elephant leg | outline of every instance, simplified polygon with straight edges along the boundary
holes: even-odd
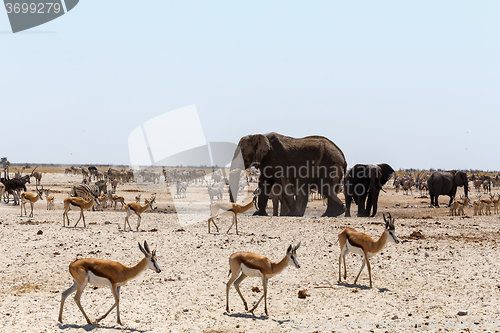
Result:
[[[351,217],[350,212],[350,208],[352,200],[352,197],[347,195],[345,195],[345,202],[346,208],[345,213],[345,217]]]
[[[451,207],[451,205],[454,199],[454,198],[455,197],[450,195],[450,200],[448,206],[449,207]]]
[[[281,216],[302,216],[297,211],[297,203],[295,198],[294,187],[289,184],[291,183],[287,183],[283,182],[283,190],[281,196],[281,203],[282,207]]]
[[[327,208],[323,215],[321,216],[326,217],[336,217],[344,213],[346,211],[342,202],[335,194],[332,194],[327,197]]]
[[[252,215],[257,216],[267,216],[266,210],[270,193],[271,193],[271,189],[275,181],[271,179],[261,179],[259,185],[260,193],[258,197],[258,210]]]
[[[298,193],[296,199],[293,199],[293,196],[290,196],[289,201],[289,202],[293,203],[288,205],[290,209],[289,208],[288,216],[303,216],[306,211],[307,206],[307,202],[309,199],[307,195],[303,193]]]
[[[273,216],[278,216],[279,207],[279,203],[280,201],[278,197],[272,193],[271,198],[273,206]],[[283,204],[282,205],[283,207]]]
[[[304,216],[308,201],[308,194],[306,193],[299,193],[295,201],[295,207],[296,215],[294,216]]]
[[[290,210],[290,209],[285,199],[283,198],[279,201],[281,202],[280,209],[280,216],[287,216],[289,214]]]

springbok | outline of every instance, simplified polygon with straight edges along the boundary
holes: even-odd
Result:
[[[89,209],[93,206],[94,201],[99,205],[100,203],[98,199],[91,195],[91,197],[86,201],[85,199],[77,197],[69,197],[64,200],[63,226],[65,226],[65,216],[69,227],[70,222],[69,219],[68,212],[71,206],[79,207],[81,211],[80,217],[76,223],[74,227],[76,227],[82,217],[83,217],[84,228],[86,228],[86,224],[84,215],[83,211]]]
[[[481,195],[479,194],[480,195],[476,195],[477,199],[478,200],[474,200],[472,204],[473,204],[474,211],[473,215],[475,216],[478,215],[482,215],[482,208]]]
[[[226,312],[229,313],[229,292],[230,288],[233,283],[235,288],[242,300],[246,311],[253,312],[264,297],[265,313],[268,317],[267,302],[267,286],[269,278],[270,278],[280,273],[289,265],[293,265],[297,268],[301,268],[300,267],[296,252],[300,245],[300,241],[295,247],[289,246],[285,256],[280,262],[276,263],[264,256],[249,252],[237,252],[232,254],[229,259],[230,271],[231,276],[226,285]],[[247,277],[259,277],[262,279],[263,287],[263,294],[252,309],[248,310],[247,302],[245,300],[239,288],[240,283]]]
[[[49,190],[45,190],[45,196],[47,203],[47,210],[55,210],[55,200],[54,195],[50,194],[49,195],[50,191]]]
[[[34,203],[38,201],[39,199],[43,200],[43,191],[44,193],[43,186],[39,190],[37,185],[36,190],[36,194],[29,192],[23,192],[21,195],[21,215],[22,217],[23,207],[24,209],[24,214],[27,215],[26,208],[26,200],[30,201],[31,211],[29,217],[33,217],[33,213]]]
[[[456,216],[465,215],[464,211],[464,207],[468,205],[469,201],[469,198],[465,196],[461,195],[459,199],[455,199],[452,204],[450,208],[451,217],[452,216]]]
[[[345,256],[348,252],[352,252],[361,256],[362,256],[362,266],[354,282],[355,285],[366,263],[368,269],[370,282],[370,288],[372,287],[371,268],[369,260],[373,255],[381,251],[386,244],[388,240],[398,243],[400,242],[395,232],[394,222],[389,212],[388,214],[389,220],[387,221],[384,213],[383,216],[385,223],[385,228],[382,234],[377,241],[368,235],[349,227],[347,227],[337,234],[340,245],[339,268],[339,282],[341,282],[341,263],[344,262],[344,279],[346,279],[347,272],[346,269]]]
[[[500,199],[500,194],[497,194],[497,199],[494,199],[494,197],[493,197],[494,213],[497,214],[499,213]]]
[[[481,209],[480,207],[481,214],[479,215],[482,215],[483,207],[484,209],[484,215],[491,215],[491,206],[493,202],[494,197],[495,196],[490,194],[489,196],[490,198],[481,199]]]
[[[237,214],[241,214],[247,211],[253,207],[256,207],[256,196],[254,196],[252,200],[245,205],[240,205],[235,203],[227,202],[215,202],[210,205],[211,216],[208,220],[208,233],[210,233],[210,226],[211,222],[213,223],[219,233],[218,227],[215,222],[214,219],[219,216],[233,216],[233,222],[227,231],[227,234],[235,223],[236,230],[236,234],[238,235],[237,222]]]
[[[152,205],[155,201],[155,197],[150,199],[145,199],[145,204],[142,206],[138,203],[135,202],[126,204],[125,209],[127,216],[125,217],[125,221],[123,231],[124,229],[125,232],[127,223],[129,227],[132,232],[132,229],[129,222],[129,217],[134,213],[138,216],[137,231],[139,229],[141,221],[141,216],[140,214],[147,210],[149,207],[153,211],[155,210],[154,209]]]
[[[117,202],[121,203],[121,208],[119,209],[123,209],[123,208],[126,204],[123,196],[119,196],[111,193],[109,193],[109,201],[113,203],[114,203],[114,207],[115,211],[116,209]]]
[[[120,287],[124,285],[130,280],[135,278],[147,268],[148,268],[160,274],[161,270],[157,262],[156,250],[150,252],[147,242],[145,240],[143,248],[139,242],[139,248],[145,257],[136,265],[131,267],[125,266],[119,262],[95,258],[84,258],[78,259],[69,265],[69,270],[74,280],[73,285],[62,293],[58,320],[62,323],[62,316],[65,299],[76,290],[74,299],[78,307],[84,316],[88,324],[93,325],[83,308],[80,301],[84,289],[88,283],[96,286],[110,286],[115,302],[111,308],[102,316],[96,320],[96,324],[103,319],[116,307],[117,311],[117,320],[118,324],[123,325],[120,318],[119,308],[120,292]]]

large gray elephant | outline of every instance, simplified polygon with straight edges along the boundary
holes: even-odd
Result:
[[[468,198],[468,179],[466,173],[462,171],[453,170],[451,171],[437,171],[432,174],[427,181],[429,193],[431,200],[431,205],[434,206],[439,207],[438,198],[439,195],[448,195],[450,199],[448,206],[449,208],[456,194],[457,188],[464,186],[464,193]]]
[[[343,152],[330,140],[321,136],[312,136],[301,138],[294,138],[274,133],[249,135],[242,138],[237,146],[231,166],[232,170],[241,170],[254,167],[260,170],[259,185],[258,210],[255,215],[266,216],[267,203],[271,188],[275,183],[290,185],[282,189],[286,193],[293,189],[293,195],[284,195],[289,211],[287,215],[292,216],[303,216],[307,205],[310,188],[317,188],[319,193],[327,197],[328,202],[326,210],[323,215],[332,217],[341,215],[345,210],[343,203],[337,196],[342,178],[347,166]],[[240,176],[230,177],[230,199],[234,203],[237,199],[236,180]]]
[[[370,165],[362,164],[355,164],[348,172],[344,180],[344,191],[346,207],[345,217],[350,217],[350,206],[353,199],[358,207],[358,217],[372,217],[376,215],[379,194],[382,187],[390,178],[394,173],[393,168],[387,164]]]

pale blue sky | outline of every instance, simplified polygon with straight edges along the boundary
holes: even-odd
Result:
[[[499,170],[498,137],[500,97],[500,2],[496,1],[170,1],[110,1],[82,0],[72,11],[53,21],[22,33],[12,34],[6,12],[0,10],[0,107],[2,118],[1,156],[7,156],[11,162],[129,164],[127,137],[137,126],[168,111],[195,104],[208,141],[236,142],[244,135],[274,131],[291,136],[324,135],[340,146],[350,166],[356,163],[389,163],[395,168],[465,168]]]

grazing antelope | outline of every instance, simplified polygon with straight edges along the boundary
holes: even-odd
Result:
[[[480,209],[481,213],[480,215],[482,215],[483,207],[484,209],[484,215],[491,215],[491,206],[493,202],[494,196],[494,195],[489,194],[490,198],[481,199],[481,205]]]
[[[253,207],[256,207],[256,196],[254,196],[252,200],[248,204],[244,205],[240,205],[235,203],[227,202],[215,202],[210,205],[211,216],[208,220],[208,233],[210,233],[210,228],[211,222],[213,223],[219,233],[219,230],[214,220],[217,216],[233,216],[233,222],[229,228],[227,234],[235,223],[236,230],[236,234],[238,235],[237,222],[237,214],[241,214],[247,211]]]
[[[47,203],[47,210],[55,210],[55,199],[53,195],[48,193],[50,193],[50,191],[49,190],[45,190],[45,196]]]
[[[127,211],[127,217],[126,215],[123,231],[124,229],[125,232],[127,223],[131,231],[132,229],[129,222],[129,218],[134,212],[138,217],[138,222],[136,231],[137,230],[138,231],[141,221],[141,216],[140,214],[147,210],[149,208],[151,208],[151,210],[155,210],[154,209],[152,205],[154,201],[154,197],[153,199],[145,199],[145,203],[142,207],[139,203],[130,203],[126,204],[125,209],[126,213]]]
[[[93,205],[95,201],[99,206],[99,200],[92,195],[87,201],[85,199],[77,197],[69,197],[64,200],[63,226],[65,226],[65,215],[68,222],[68,227],[70,224],[68,212],[71,206],[78,207],[80,208],[81,212],[80,218],[79,218],[74,227],[75,229],[79,221],[83,218],[84,228],[86,228],[86,224],[84,214],[84,210],[90,209]]]
[[[232,254],[229,259],[230,271],[231,276],[226,285],[226,312],[229,313],[229,292],[230,288],[233,283],[235,288],[242,300],[246,311],[253,312],[264,297],[265,312],[266,316],[268,315],[267,304],[267,286],[269,278],[270,278],[280,273],[289,265],[293,264],[296,268],[300,268],[300,266],[296,252],[300,245],[300,241],[295,247],[289,246],[285,256],[280,262],[276,263],[264,256],[249,252],[237,252]],[[259,277],[262,279],[263,287],[263,294],[252,309],[248,310],[247,302],[245,300],[239,288],[240,283],[247,277]]]
[[[138,194],[135,198],[135,202],[138,203],[140,203],[141,198],[141,194]]]
[[[26,206],[26,200],[30,201],[31,211],[29,217],[33,217],[33,213],[34,203],[38,201],[39,199],[43,200],[43,191],[44,193],[43,187],[43,185],[41,189],[38,189],[38,185],[36,188],[36,192],[35,194],[30,192],[23,192],[21,195],[21,217],[22,215],[23,209],[24,207],[24,212],[27,217]]]
[[[500,199],[500,194],[497,194],[498,198],[496,199],[492,198],[494,207],[494,213],[497,214],[499,213]]]
[[[459,199],[455,199],[452,204],[450,208],[451,214],[451,216],[456,216],[465,215],[464,211],[464,207],[468,205],[469,201],[469,198],[465,196],[465,198],[462,194]]]
[[[116,209],[117,202],[120,202],[122,206],[121,207],[120,209],[124,209],[123,208],[126,204],[123,196],[118,196],[114,194],[110,193],[109,194],[109,200],[114,203],[114,209]]]
[[[96,323],[104,319],[116,306],[117,310],[117,320],[118,324],[123,325],[120,318],[119,308],[120,292],[120,287],[124,285],[130,280],[135,278],[147,268],[148,268],[160,274],[161,270],[157,262],[156,251],[150,252],[147,242],[145,240],[143,248],[139,242],[139,247],[141,251],[145,256],[141,261],[134,266],[129,267],[124,265],[119,262],[94,258],[84,258],[78,259],[69,265],[69,270],[74,280],[73,285],[62,293],[59,316],[58,320],[62,323],[62,316],[65,299],[72,293],[76,291],[74,299],[78,307],[89,324],[93,324],[83,309],[80,300],[84,289],[88,283],[97,286],[110,286],[115,302],[111,308],[102,316],[96,320]]]
[[[368,269],[370,282],[370,288],[372,287],[371,268],[369,260],[372,256],[382,250],[388,241],[392,241],[396,243],[400,242],[395,232],[394,222],[389,212],[388,214],[389,220],[387,221],[384,213],[383,215],[385,223],[385,228],[382,234],[377,241],[376,241],[368,235],[349,227],[347,227],[337,234],[340,245],[339,268],[339,282],[341,282],[341,263],[344,262],[344,279],[346,279],[347,272],[346,270],[345,255],[350,252],[361,255],[363,258],[361,268],[354,282],[355,285],[366,263]]]

